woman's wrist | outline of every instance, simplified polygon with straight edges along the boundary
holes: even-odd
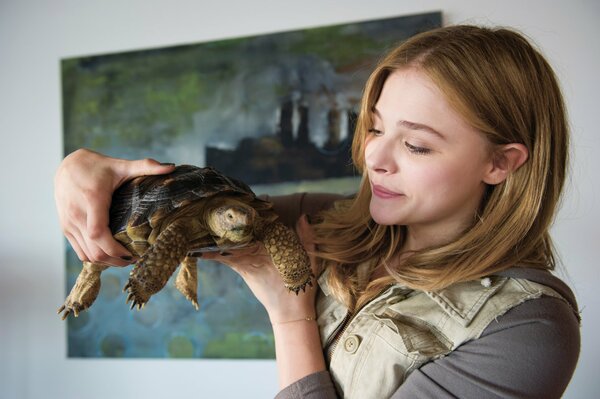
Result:
[[[312,315],[308,315],[303,317],[297,318],[291,318],[283,320],[275,320],[271,319],[270,321],[272,325],[278,325],[294,323],[305,322],[311,322],[316,321],[316,316]]]
[[[307,298],[303,298],[292,294],[293,296],[289,302],[287,297],[281,298],[277,306],[270,306],[266,307],[269,318],[272,325],[281,324],[285,324],[289,322],[299,321],[306,322],[307,318],[312,320],[316,319],[316,311],[314,301]],[[309,293],[302,293],[298,295],[309,295]]]
[[[305,318],[284,320],[284,322],[278,323],[273,323],[273,330],[275,343],[276,359],[279,377],[279,385],[281,389],[302,378],[316,372],[326,370],[326,366],[323,355],[318,325],[311,314],[311,321]]]

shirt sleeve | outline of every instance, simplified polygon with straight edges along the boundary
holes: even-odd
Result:
[[[461,346],[444,358],[427,363],[411,374],[391,398],[396,399],[428,397],[445,398],[560,398],[568,385],[576,366],[580,349],[580,338],[579,323],[570,306],[560,299],[549,297],[544,297],[528,301],[512,309],[489,325],[479,339],[471,341]]]
[[[278,393],[274,399],[336,399],[337,395],[329,371],[321,371],[309,375],[293,383]]]
[[[272,202],[275,211],[279,216],[282,223],[290,227],[294,227],[299,217],[304,214],[310,215],[314,215],[323,210],[330,208],[336,200],[345,198],[339,194],[316,193],[295,193],[295,194],[276,196],[270,196],[266,195],[260,197]]]

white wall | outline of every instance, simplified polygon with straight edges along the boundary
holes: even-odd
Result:
[[[565,397],[569,398],[591,398],[600,392],[598,373],[600,347],[593,342],[600,330],[600,295],[597,286],[599,250],[599,179],[594,172],[600,170],[598,119],[599,67],[600,1],[546,1],[412,0],[279,1],[273,0],[236,1],[148,0],[0,0],[0,216],[0,398],[83,398],[180,397],[257,398],[272,397],[276,390],[276,373],[273,361],[135,360],[67,360],[65,324],[54,314],[65,293],[63,243],[53,203],[52,175],[62,157],[59,59],[66,57],[156,47],[385,17],[442,9],[446,23],[464,22],[508,25],[521,29],[543,48],[562,81],[573,126],[573,174],[563,208],[553,231],[583,312],[583,350],[577,371]]]

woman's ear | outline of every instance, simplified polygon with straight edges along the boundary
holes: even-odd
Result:
[[[503,145],[495,149],[493,156],[491,169],[485,174],[483,181],[488,184],[493,185],[499,184],[507,178],[509,174],[515,171],[527,161],[529,153],[527,148],[525,145],[518,143],[513,143],[509,144]]]

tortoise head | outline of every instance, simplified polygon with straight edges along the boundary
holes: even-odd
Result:
[[[210,210],[207,216],[207,220],[209,227],[215,235],[223,239],[236,243],[245,243],[251,241],[253,237],[253,228],[257,213],[252,207],[245,203],[232,199],[229,201],[225,201],[225,203]]]

